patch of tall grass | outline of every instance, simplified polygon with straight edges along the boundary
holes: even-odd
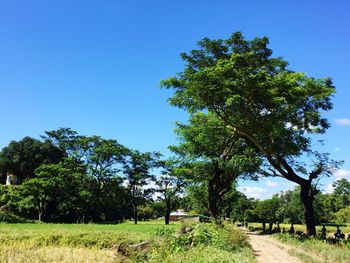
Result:
[[[312,258],[316,261],[327,263],[335,263],[333,262],[342,263],[350,263],[350,250],[346,246],[340,245],[341,246],[328,244],[321,240],[315,238],[311,238],[301,239],[296,236],[292,236],[287,234],[276,234],[272,235],[281,241],[290,245],[296,250],[296,255],[301,255],[300,258],[303,259],[301,254],[305,254]]]
[[[12,246],[10,247],[5,244],[0,244],[0,262],[17,263],[39,263],[54,263],[58,262],[62,263],[83,262],[109,263],[116,262],[128,262],[124,260],[126,259],[117,256],[114,251],[109,250],[93,249],[83,248],[61,247],[42,247],[34,248],[23,245]]]
[[[254,256],[248,242],[246,235],[231,225],[224,225],[223,227],[219,227],[213,224],[183,224],[176,235],[168,235],[161,245],[154,247],[149,256],[149,262],[167,262],[171,263],[180,262],[211,262],[215,263],[226,262],[241,262],[248,263],[255,262]]]

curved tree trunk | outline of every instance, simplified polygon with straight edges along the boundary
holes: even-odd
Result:
[[[316,226],[314,212],[313,204],[314,198],[314,192],[313,190],[310,182],[308,182],[308,183],[300,185],[301,187],[300,196],[305,209],[305,214],[304,212],[305,217],[306,227],[306,234],[309,236],[315,236],[316,234]]]

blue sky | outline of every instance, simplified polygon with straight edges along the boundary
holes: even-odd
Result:
[[[4,147],[12,140],[18,140],[26,136],[37,137],[45,131],[65,127],[70,127],[82,134],[96,134],[108,138],[113,138],[130,147],[144,151],[157,150],[168,155],[167,145],[176,143],[172,132],[175,121],[185,121],[187,117],[183,111],[169,106],[166,100],[172,93],[159,89],[159,81],[182,70],[183,64],[178,53],[194,49],[196,41],[205,37],[216,38],[228,38],[232,32],[242,31],[246,37],[268,36],[275,55],[282,56],[290,62],[290,69],[304,72],[314,77],[332,76],[338,92],[333,99],[334,109],[326,114],[333,126],[323,138],[326,144],[322,149],[331,153],[333,158],[346,161],[344,165],[335,178],[323,180],[324,188],[340,176],[350,178],[350,92],[349,85],[350,37],[349,33],[350,23],[350,3],[346,1],[253,1],[203,0],[163,1],[159,0],[137,1],[91,1],[87,0],[35,1],[0,0],[0,83],[1,99],[0,148]],[[258,182],[240,182],[240,189],[251,196],[263,198],[282,190],[294,188],[287,180],[271,178]]]

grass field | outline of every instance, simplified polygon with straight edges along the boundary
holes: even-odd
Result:
[[[116,225],[79,224],[0,224],[0,262],[103,262],[204,262],[255,262],[253,254],[243,234],[230,226],[224,229],[217,230],[214,225],[208,224],[199,226],[191,225],[194,230],[186,234],[176,234],[182,226],[178,223],[165,226],[162,221],[153,221],[151,222],[141,222],[136,225],[130,222]],[[135,244],[147,240],[152,244],[147,250],[125,255],[117,252],[119,244]]]

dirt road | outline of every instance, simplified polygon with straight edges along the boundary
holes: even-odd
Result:
[[[299,259],[288,254],[288,250],[291,249],[286,245],[281,243],[268,236],[264,235],[260,235],[256,233],[252,232],[246,232],[250,239],[250,243],[253,249],[258,262],[263,263],[302,263]]]

